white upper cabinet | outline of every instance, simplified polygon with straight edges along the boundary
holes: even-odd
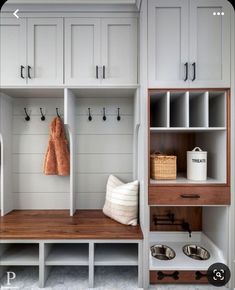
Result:
[[[225,87],[230,86],[230,12],[228,2],[219,0],[148,0],[148,57],[149,79],[149,87],[163,87],[167,88],[188,87]]]
[[[0,85],[26,85],[26,19],[21,19],[1,18],[0,29]]]
[[[182,87],[186,86],[185,77],[186,79],[186,71],[188,64],[188,0],[148,0],[148,57],[149,79],[149,87]]]
[[[99,84],[100,82],[99,76],[101,63],[100,54],[100,19],[94,18],[70,18],[65,20],[65,83],[69,85],[70,84],[76,85],[87,84]]]
[[[70,18],[65,20],[65,83],[69,85],[88,85],[137,84],[137,22],[136,18]]]
[[[28,65],[27,69],[28,77],[28,85],[48,85],[63,84],[63,18],[29,18],[28,21]]]
[[[191,73],[190,77],[191,83],[191,87],[217,87],[230,86],[230,12],[226,1],[216,0],[194,0],[190,2],[190,53]]]
[[[17,19],[3,18],[1,20],[1,71],[1,86],[28,85],[50,85],[63,84],[63,18],[31,18],[25,19],[21,18]]]
[[[124,19],[116,18],[105,18],[107,19],[102,19],[101,36],[102,41],[101,46],[102,74],[102,82],[105,84],[137,84],[137,23],[136,18],[122,18]]]

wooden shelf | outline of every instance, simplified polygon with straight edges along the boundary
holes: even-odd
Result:
[[[94,264],[97,266],[134,266],[138,265],[138,248],[136,244],[96,244],[95,251],[95,257]]]
[[[38,266],[39,264],[39,248],[38,244],[20,244],[16,243],[18,244],[13,244],[7,245],[8,247],[1,257],[0,258],[0,262],[1,266]]]
[[[88,244],[54,244],[50,245],[51,249],[45,263],[48,266],[61,266],[65,265],[72,266],[85,266],[89,264]]]
[[[158,180],[150,179],[150,186],[154,186],[168,184],[188,184],[186,185],[195,184],[201,185],[214,184],[224,184],[226,183],[222,181],[217,179],[208,177],[207,180],[203,181],[196,181],[187,179],[186,174],[182,173],[180,174],[178,174],[176,179],[174,180]]]

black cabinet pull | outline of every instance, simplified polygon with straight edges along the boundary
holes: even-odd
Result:
[[[25,68],[25,67],[21,65],[21,78],[24,79],[25,79],[23,72]]]
[[[196,78],[196,63],[195,62],[192,64],[193,68],[193,76],[192,80],[193,82]]]
[[[196,271],[195,274],[195,280],[199,280],[204,277],[207,277],[207,272],[206,274],[199,272],[201,271]]]
[[[172,272],[174,273],[165,273],[161,271],[158,271],[157,274],[157,278],[158,280],[162,280],[166,277],[171,277],[175,280],[178,280],[179,278],[179,272],[177,271]]]
[[[185,68],[185,76],[184,81],[187,81],[188,79],[188,62],[187,62],[184,64]]]
[[[30,75],[31,67],[32,66],[28,66],[28,78],[31,79],[31,73]]]
[[[98,73],[99,67],[97,65],[96,68],[96,78],[97,80],[99,76]]]
[[[106,76],[105,75],[105,66],[103,66],[103,78],[104,80]]]
[[[180,197],[182,198],[186,198],[191,199],[191,198],[195,199],[199,199],[200,197],[200,195],[196,194],[181,194]]]

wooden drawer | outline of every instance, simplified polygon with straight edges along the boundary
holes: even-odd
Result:
[[[182,283],[188,284],[186,283],[195,284],[208,284],[208,280],[206,276],[204,276],[200,277],[200,275],[201,274],[197,275],[197,271],[167,271],[161,270],[163,271],[158,270],[160,271],[150,271],[150,284],[184,284]],[[199,272],[203,275],[207,274],[205,273],[207,272],[201,271]],[[201,279],[197,279],[199,275],[199,277]]]
[[[224,186],[201,186],[197,187],[181,186],[164,186],[166,187],[160,186],[149,186],[149,205],[230,205],[230,187]]]

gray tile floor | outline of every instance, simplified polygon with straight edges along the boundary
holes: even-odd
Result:
[[[137,267],[97,267],[95,273],[95,290],[137,290]],[[46,290],[88,290],[88,269],[85,267],[52,267],[52,269],[46,285]],[[16,278],[11,285],[12,287],[18,287],[19,290],[41,290],[38,286],[38,267],[13,267],[10,269],[16,273]],[[185,286],[181,285],[177,286],[171,285],[166,286],[152,286],[148,289],[155,290],[216,290],[214,289],[223,290],[229,290],[226,288],[220,288],[209,286]],[[6,277],[4,276],[0,283],[0,286],[6,286]]]

